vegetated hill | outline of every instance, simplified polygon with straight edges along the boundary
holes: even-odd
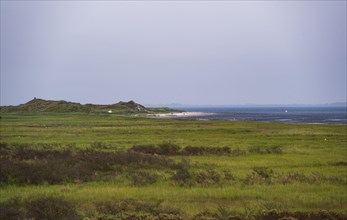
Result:
[[[4,106],[0,107],[1,112],[98,112],[121,113],[145,113],[168,112],[174,112],[178,110],[166,108],[147,108],[142,105],[137,103],[133,101],[125,102],[119,102],[115,104],[107,105],[86,104],[84,105],[79,103],[64,101],[63,100],[59,101],[47,100],[35,98],[34,99],[24,104],[16,106]]]

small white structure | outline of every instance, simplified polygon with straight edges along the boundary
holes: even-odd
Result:
[[[108,113],[112,113],[112,110],[109,110]]]

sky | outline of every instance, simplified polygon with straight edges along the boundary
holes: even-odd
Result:
[[[15,105],[27,102],[35,97],[53,100],[64,100],[84,103],[107,104],[130,100],[145,104],[163,104],[176,103],[198,105],[281,104],[316,104],[340,102],[346,102],[346,1],[145,1],[1,1],[1,105]]]

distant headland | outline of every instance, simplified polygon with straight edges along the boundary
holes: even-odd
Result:
[[[143,105],[139,104],[132,100],[127,102],[120,101],[120,102],[113,104],[106,105],[90,104],[82,104],[75,102],[71,102],[63,100],[47,100],[35,97],[35,98],[31,100],[26,103],[15,106],[1,106],[0,108],[1,112],[55,112],[59,113],[68,112],[90,112],[125,113],[160,113],[177,112],[181,112],[181,111],[174,109],[164,107],[160,108],[147,108]]]

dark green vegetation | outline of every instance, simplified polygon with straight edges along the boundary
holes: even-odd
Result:
[[[56,101],[46,100],[34,98],[34,99],[24,104],[16,106],[4,106],[0,107],[1,112],[21,112],[25,113],[32,112],[50,112],[54,113],[61,112],[59,113],[68,112],[78,112],[101,113],[116,113],[120,114],[133,113],[150,113],[173,112],[178,110],[166,108],[147,108],[133,101],[125,102],[119,102],[115,104],[107,105],[86,104],[84,105],[78,103],[63,101]]]
[[[119,178],[128,179],[135,186],[142,186],[155,183],[162,177],[170,177],[168,178],[162,178],[162,181],[170,179],[182,186],[189,185],[189,186],[198,185],[206,187],[215,184],[226,185],[233,181],[237,181],[230,170],[223,170],[220,172],[216,169],[210,166],[195,164],[190,164],[188,159],[185,158],[181,161],[176,161],[168,157],[162,156],[182,155],[186,156],[210,154],[211,155],[224,155],[231,156],[231,151],[229,147],[217,148],[194,147],[190,146],[181,149],[178,145],[170,144],[160,144],[159,147],[150,145],[141,147],[135,146],[126,151],[109,151],[96,150],[92,148],[80,150],[75,149],[55,150],[44,150],[30,149],[30,145],[14,145],[0,144],[0,185],[15,184],[19,185],[26,184],[45,184],[80,183],[84,182],[110,180],[108,179]],[[308,176],[296,173],[290,173],[287,175],[279,174],[275,175],[272,169],[264,167],[254,167],[251,174],[244,179],[238,179],[243,183],[249,184],[272,183],[276,181],[284,184],[296,181],[301,182],[343,182],[344,180],[339,177],[326,177],[318,173]],[[280,153],[277,148],[268,148],[266,153]],[[277,149],[274,152],[270,149]]]
[[[161,119],[153,119],[113,114],[91,113],[2,113],[0,123],[0,219],[191,219],[346,219],[347,188],[347,157],[346,146],[347,140],[346,125],[301,125],[266,123]]]
[[[114,199],[114,200],[98,202],[94,204],[95,210],[103,215],[98,217],[84,218],[89,220],[111,220],[115,219],[126,220],[181,220],[185,219],[196,220],[239,220],[246,219],[269,220],[319,220],[323,219],[328,220],[344,220],[347,216],[334,212],[323,211],[317,212],[302,212],[298,211],[294,212],[273,210],[266,210],[256,213],[248,212],[241,214],[230,210],[224,207],[220,206],[214,212],[205,210],[193,216],[186,216],[178,209],[163,206],[161,201],[157,202],[147,202],[134,200],[130,199],[126,200],[120,200]],[[4,219],[8,220],[15,219],[31,219],[54,220],[58,219],[65,220],[78,220],[83,218],[78,212],[76,208],[72,203],[65,200],[61,197],[50,197],[44,196],[33,199],[29,199],[23,200],[17,197],[12,198],[7,201],[0,204],[0,219]]]

